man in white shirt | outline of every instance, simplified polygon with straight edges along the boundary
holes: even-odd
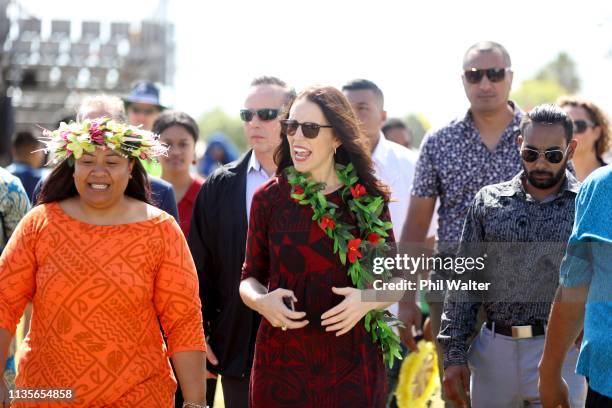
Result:
[[[389,207],[395,238],[398,242],[404,224],[409,204],[417,157],[415,153],[405,147],[386,139],[381,130],[387,118],[387,114],[384,108],[384,96],[379,87],[371,81],[364,79],[356,79],[347,83],[342,87],[342,91],[351,104],[362,125],[362,129],[367,138],[374,163],[377,177],[391,189],[391,200]],[[388,370],[389,394],[389,406],[395,406],[394,393],[401,364],[401,360],[396,360],[392,369]],[[398,307],[397,303],[387,309],[397,315]],[[403,345],[403,355],[407,352]]]

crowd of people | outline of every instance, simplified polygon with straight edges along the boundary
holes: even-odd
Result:
[[[225,407],[395,407],[401,361],[419,349],[419,337],[434,339],[444,406],[451,407],[612,407],[612,343],[607,335],[612,327],[611,216],[612,169],[604,162],[611,146],[609,123],[604,112],[593,103],[571,95],[526,111],[508,98],[513,78],[511,57],[501,44],[481,41],[465,51],[461,78],[470,107],[462,116],[427,134],[417,152],[410,129],[400,120],[386,117],[384,92],[369,79],[348,80],[340,89],[316,85],[299,91],[274,76],[256,77],[248,87],[240,114],[249,150],[239,158],[219,135],[212,139],[201,163],[197,161],[198,125],[188,114],[162,106],[156,85],[140,81],[127,96],[92,95],[81,100],[74,116],[39,136],[23,131],[14,137],[13,166],[0,170],[0,364],[8,375],[0,383],[0,404],[6,407],[212,407],[219,375]],[[416,257],[426,253],[437,259],[487,258],[485,269],[460,272],[447,267],[420,270],[410,278],[432,281],[431,290],[385,292],[384,301],[374,296],[369,261],[392,248]],[[444,289],[447,281],[477,281],[491,284],[489,291]]]

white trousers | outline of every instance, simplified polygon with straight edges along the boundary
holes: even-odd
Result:
[[[483,325],[482,329],[471,345],[468,355],[468,364],[471,371],[471,379],[470,390],[473,408],[492,408],[541,407],[538,389],[538,365],[543,353],[545,337],[541,336],[525,339],[518,339],[494,333]],[[565,360],[563,368],[563,377],[569,388],[570,402],[573,407],[584,407],[587,391],[586,378],[575,373],[578,353],[573,346]]]

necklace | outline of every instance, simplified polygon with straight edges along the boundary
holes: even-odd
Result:
[[[348,273],[354,286],[361,290],[370,287],[375,277],[371,269],[364,266],[372,264],[374,258],[384,256],[384,252],[388,247],[384,239],[390,235],[386,232],[392,228],[392,223],[380,219],[385,203],[383,197],[369,195],[362,184],[358,183],[359,179],[351,162],[346,166],[336,164],[336,173],[341,184],[339,191],[343,201],[354,216],[357,223],[358,235],[356,236],[350,231],[355,227],[341,222],[339,215],[339,206],[327,200],[323,192],[326,184],[309,180],[309,173],[299,173],[294,167],[289,167],[284,171],[291,186],[291,198],[300,205],[309,205],[313,211],[313,219],[333,242],[333,252],[338,255],[342,264],[349,262]],[[399,336],[392,330],[392,326],[400,326],[401,322],[392,314],[385,310],[374,309],[365,314],[364,323],[366,331],[371,333],[373,341],[379,343],[382,350],[384,362],[391,368],[395,357],[401,359]],[[391,273],[385,270],[380,277],[389,279]]]

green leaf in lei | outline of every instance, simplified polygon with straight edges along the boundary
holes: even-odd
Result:
[[[318,201],[318,203],[321,209],[326,209],[327,207],[327,201],[324,195],[321,191],[319,191],[316,193],[316,197]]]
[[[341,264],[346,265],[349,251],[348,242],[354,240],[359,243],[358,249],[362,256],[352,252],[347,273],[356,288],[363,289],[367,288],[374,280],[373,273],[364,267],[375,256],[379,256],[383,253],[386,245],[382,239],[374,245],[368,242],[368,234],[375,233],[382,237],[389,237],[387,231],[392,228],[392,223],[381,221],[380,216],[384,207],[384,199],[380,197],[373,197],[368,194],[355,198],[351,195],[350,188],[358,184],[359,178],[353,166],[350,162],[347,166],[336,164],[336,173],[340,182],[345,186],[340,192],[342,199],[357,220],[358,236],[354,236],[351,232],[352,227],[341,222],[335,210],[339,207],[328,200],[322,192],[326,184],[308,180],[311,175],[299,173],[294,167],[287,168],[285,172],[289,183],[292,187],[291,197],[301,205],[309,205],[313,211],[312,219],[321,226],[320,220],[324,217],[334,221],[334,228],[330,227],[327,221],[324,230],[327,236],[333,240],[333,251],[338,254]],[[364,318],[364,326],[371,334],[373,341],[379,343],[383,354],[384,362],[391,367],[395,358],[401,359],[399,337],[393,332],[392,327],[403,325],[396,317],[386,311],[376,310],[370,310]],[[390,277],[390,272],[386,271],[383,276]]]

